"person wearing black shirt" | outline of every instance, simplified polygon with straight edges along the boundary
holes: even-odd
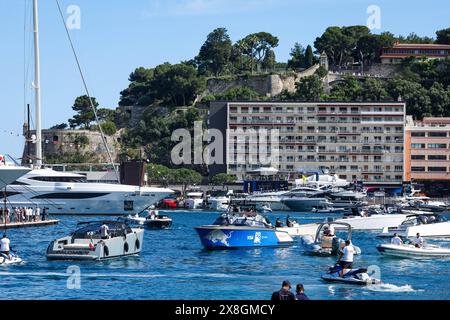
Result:
[[[296,294],[295,296],[296,300],[310,300],[308,296],[304,293],[304,289],[303,284],[297,284],[296,289]]]
[[[291,285],[289,281],[285,280],[282,284],[282,287],[279,291],[275,291],[272,295],[271,300],[274,301],[291,300],[295,300],[295,298],[294,294],[290,291],[291,287]]]

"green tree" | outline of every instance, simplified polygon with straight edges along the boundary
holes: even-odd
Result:
[[[361,100],[362,87],[360,82],[356,79],[352,77],[346,77],[343,82],[339,82],[332,87],[330,94],[330,99],[340,101],[350,101]]]
[[[271,34],[266,32],[260,32],[256,33],[250,34],[238,42],[238,46],[241,50],[242,54],[246,55],[250,59],[251,71],[253,74],[255,63],[258,67],[273,48],[277,47],[279,43],[279,39]]]
[[[216,99],[219,100],[238,101],[239,100],[254,100],[259,98],[261,96],[256,91],[248,87],[238,86],[239,87],[234,87],[229,89],[222,94],[216,96]]]
[[[296,84],[296,98],[307,101],[319,101],[323,92],[323,83],[321,79],[316,75],[305,77],[301,79]]]
[[[384,99],[388,98],[388,94],[383,84],[380,80],[376,79],[368,79],[363,83],[361,92],[362,98],[365,101],[380,101]]]
[[[77,97],[72,108],[72,109],[78,113],[72,117],[74,118],[69,119],[69,124],[71,128],[81,127],[85,129],[89,129],[91,122],[95,121],[95,116],[88,96],[84,95],[84,96]],[[94,97],[92,97],[92,102],[95,108],[99,105]]]
[[[197,185],[201,183],[202,181],[202,175],[196,171],[195,171],[191,169],[181,168],[183,169],[172,169],[170,172],[170,178],[169,180],[173,183],[182,185],[182,192],[184,195],[186,191],[189,186]]]
[[[305,68],[308,68],[314,65],[315,61],[315,58],[312,49],[313,48],[309,45],[308,45],[305,52]]]
[[[102,123],[101,124],[102,129],[104,133],[105,134],[111,136],[115,134],[117,132],[117,128],[114,122],[110,121],[106,121]]]
[[[217,28],[210,33],[207,37],[206,42],[202,46],[200,50],[199,54],[196,59],[199,66],[200,72],[204,74],[211,73],[218,77],[221,74],[226,71],[229,65],[232,51],[232,41],[231,41],[226,28]]]
[[[413,82],[396,77],[392,79],[388,82],[387,90],[391,98],[396,99],[400,98],[406,102],[407,106],[407,113],[417,118],[422,118],[424,114],[431,114],[431,102],[426,89],[421,86],[421,84]]]
[[[290,53],[291,59],[288,60],[288,67],[294,69],[299,69],[304,68],[305,64],[306,64],[305,59],[305,50],[300,43],[295,43],[293,48],[292,48]]]
[[[213,176],[211,180],[211,183],[218,186],[219,185],[224,185],[236,182],[237,181],[237,177],[234,175],[232,175],[224,173],[220,173]]]
[[[436,37],[437,35],[436,42],[438,44],[445,44],[450,45],[450,28],[445,28],[447,29],[444,29],[436,31]]]
[[[269,50],[263,60],[261,65],[264,70],[273,70],[275,66],[276,62],[276,59],[275,54],[273,50]]]
[[[417,34],[413,32],[408,35],[407,37],[401,36],[400,35],[398,39],[400,43],[408,43],[417,44],[426,43],[430,44],[434,43],[434,39],[429,37],[422,37],[417,35]]]

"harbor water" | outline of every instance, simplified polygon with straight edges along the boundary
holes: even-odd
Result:
[[[389,258],[381,256],[376,249],[376,244],[383,240],[376,237],[376,232],[353,232],[353,243],[362,249],[362,255],[356,257],[354,265],[364,267],[371,266],[378,267],[383,284],[365,287],[323,282],[320,277],[334,262],[336,258],[306,256],[298,239],[293,247],[211,251],[204,250],[194,229],[195,226],[212,223],[218,215],[218,212],[192,211],[168,211],[174,222],[171,230],[145,230],[143,250],[140,256],[97,262],[47,261],[45,255],[48,244],[53,240],[66,235],[76,228],[77,222],[106,219],[103,217],[62,216],[58,225],[40,228],[8,230],[9,237],[25,263],[17,266],[0,266],[0,282],[2,290],[2,299],[108,299],[195,300],[228,299],[260,300],[270,299],[271,293],[279,288],[283,280],[289,279],[294,287],[296,283],[303,283],[308,296],[315,300],[340,299],[376,300],[425,299],[450,299],[450,260],[424,260]],[[326,216],[308,213],[291,215],[302,223],[322,222]],[[273,223],[277,217],[284,221],[288,213],[277,212],[267,215]],[[450,239],[435,239],[428,242],[450,247]]]

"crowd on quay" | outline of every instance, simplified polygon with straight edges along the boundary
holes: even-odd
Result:
[[[47,220],[48,212],[48,208],[44,208],[42,209],[38,207],[35,208],[31,207],[14,207],[12,208],[0,208],[0,215],[2,224],[16,223],[25,223],[43,221]]]

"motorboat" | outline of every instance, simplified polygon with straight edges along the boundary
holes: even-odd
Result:
[[[15,252],[11,250],[9,256],[3,253],[0,253],[0,266],[6,266],[10,265],[19,264],[23,262],[23,261]]]
[[[79,228],[70,235],[53,241],[48,246],[46,255],[48,260],[102,260],[140,254],[142,249],[144,229],[140,228],[132,228],[123,222],[115,221],[98,221],[94,222],[78,223]],[[104,224],[108,227],[108,237],[101,237],[101,231]]]
[[[191,190],[186,192],[186,196],[184,201],[183,202],[183,207],[186,209],[203,209],[204,205],[203,192],[202,192],[198,190]]]
[[[313,208],[317,208],[330,207],[334,204],[322,195],[324,194],[320,192],[310,194],[301,192],[293,190],[282,197],[281,202],[287,206],[291,211],[309,212],[313,210]]]
[[[18,179],[7,187],[8,196],[8,200],[11,204],[18,203],[22,203],[26,199],[42,207],[47,207],[49,215],[62,215],[66,214],[75,215],[122,215],[128,212],[140,212],[170,195],[174,193],[172,190],[163,188],[143,187],[117,184],[95,183],[87,182],[86,176],[74,173],[56,171],[49,169],[33,170]]]
[[[379,244],[376,249],[382,254],[388,256],[407,258],[427,258],[446,257],[450,257],[450,249],[441,247],[434,245],[426,244],[419,248],[411,244],[396,245],[394,244]]]
[[[279,247],[292,245],[294,241],[292,237],[286,232],[276,230],[266,218],[255,211],[237,211],[237,207],[223,214],[211,225],[206,225],[195,228],[200,238],[202,245],[207,249],[225,249],[248,248],[271,247]]]
[[[235,203],[244,203],[251,204],[257,206],[267,206],[273,211],[285,211],[290,209],[281,202],[282,197],[289,191],[274,191],[272,192],[256,192],[250,195],[248,195],[244,198],[234,198],[233,201]]]
[[[288,215],[288,217],[285,226],[278,226],[277,225],[276,230],[284,232],[286,232],[292,237],[308,236],[306,235],[312,236],[312,237],[316,235],[318,227],[321,225],[317,223],[303,224],[298,223],[298,221],[290,219]]]
[[[373,214],[369,210],[363,211],[358,211],[357,215],[350,216],[346,216],[340,219],[336,219],[332,221],[346,223],[350,225],[353,230],[383,230],[384,228],[388,228],[397,227],[405,221],[408,216],[407,214],[385,214],[380,212]]]
[[[434,213],[432,214],[420,214],[408,215],[406,219],[398,227],[392,228],[385,227],[382,232],[377,236],[382,237],[392,237],[395,233],[401,237],[414,237],[418,233],[423,237],[450,237],[450,221],[448,221],[441,215]]]
[[[228,210],[230,203],[230,198],[234,192],[231,190],[228,191],[217,191],[213,192],[208,196],[206,205],[208,209],[215,211],[217,211],[224,212]]]
[[[172,219],[169,217],[164,215],[160,215],[158,210],[146,210],[140,214],[125,216],[127,217],[120,217],[118,220],[126,223],[131,226],[143,226],[149,229],[169,229],[172,225]]]
[[[352,240],[352,229],[350,225],[346,223],[340,222],[326,222],[320,224],[317,229],[315,236],[307,235],[301,237],[301,242],[306,254],[320,256],[335,256],[339,254],[346,240]],[[337,227],[346,228],[346,236],[345,240],[339,237],[334,232],[337,231]],[[361,254],[360,248],[352,244],[355,250],[355,254]]]
[[[311,212],[313,213],[324,214],[342,214],[346,212],[346,210],[338,208],[329,207],[326,207],[322,208],[312,208]]]
[[[334,266],[330,267],[327,273],[321,276],[322,279],[328,282],[339,282],[348,284],[363,285],[381,284],[381,280],[376,278],[372,277],[373,274],[369,274],[367,268],[357,268],[351,269],[341,278],[340,272],[342,271],[342,267],[337,264]]]
[[[366,204],[364,200],[367,194],[363,192],[359,192],[351,190],[347,190],[343,188],[331,188],[326,196],[332,203],[332,208],[338,208],[342,209],[360,207]]]
[[[6,186],[12,183],[18,179],[19,178],[31,171],[31,169],[29,168],[11,165],[8,163],[4,162],[4,158],[1,154],[0,157],[0,189],[2,189]]]

